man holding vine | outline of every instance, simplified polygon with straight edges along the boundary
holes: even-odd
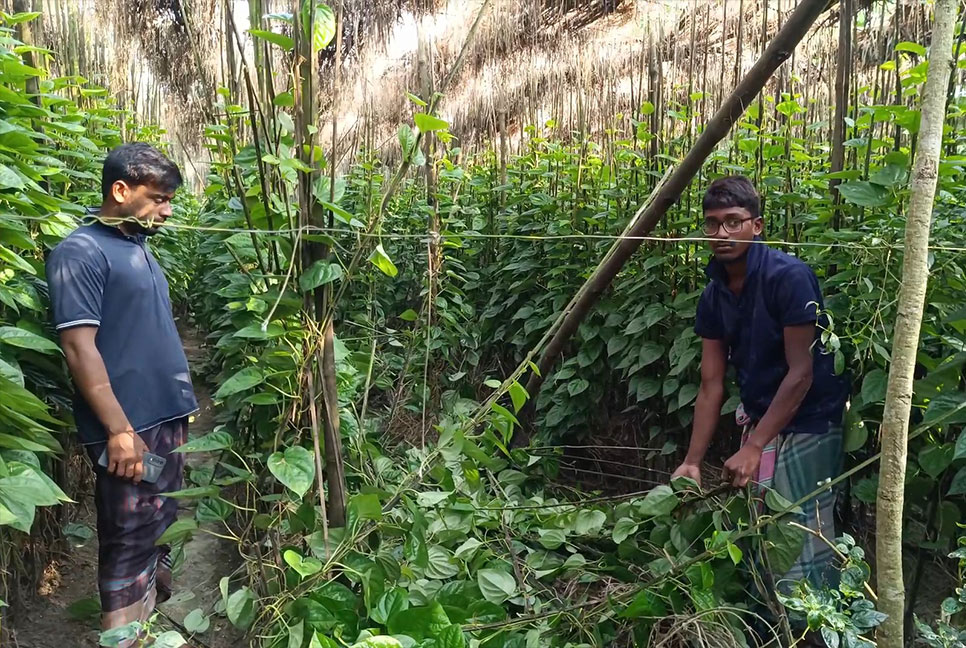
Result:
[[[741,399],[735,418],[744,431],[740,450],[724,462],[723,479],[737,488],[752,483],[759,490],[771,488],[791,502],[800,500],[840,471],[842,459],[842,418],[848,394],[848,380],[835,374],[832,356],[824,351],[819,333],[825,322],[821,292],[815,274],[805,263],[763,243],[759,196],[748,178],[733,176],[714,180],[703,198],[704,234],[710,238],[713,255],[707,270],[710,281],[699,301],[694,329],[702,339],[701,382],[695,408],[692,436],[685,460],[671,477],[684,476],[701,483],[701,464],[716,429],[724,400],[727,365],[735,367]],[[808,536],[800,556],[784,577],[793,580],[808,579],[817,586],[829,580],[832,550],[818,537]],[[799,522],[830,539],[835,537],[833,516],[834,496],[830,489],[802,507]]]
[[[188,416],[197,409],[186,358],[173,317],[167,281],[146,243],[172,214],[171,201],[183,179],[176,165],[155,148],[139,142],[114,148],[105,159],[102,177],[102,202],[97,218],[74,231],[51,252],[46,267],[54,321],[75,387],[74,412],[79,438],[93,462],[96,478],[95,496],[99,546],[98,579],[104,630],[148,621],[156,604],[169,596],[171,575],[168,548],[154,544],[177,517],[177,501],[160,494],[181,489],[185,456],[171,451],[186,441]],[[136,637],[120,643],[133,646]]]

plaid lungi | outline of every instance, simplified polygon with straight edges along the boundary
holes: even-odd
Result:
[[[170,570],[169,548],[155,546],[155,542],[177,517],[177,501],[159,494],[181,490],[184,466],[184,454],[170,452],[187,441],[187,418],[180,418],[139,433],[149,451],[166,459],[160,478],[153,484],[115,477],[97,463],[107,442],[88,445],[87,449],[93,463],[96,477],[95,496],[99,548],[98,585],[103,613],[107,614],[132,607],[135,618],[150,613],[154,604],[156,583],[160,571]]]
[[[840,475],[843,459],[842,442],[843,426],[829,423],[826,429],[812,433],[781,433],[764,448],[755,482],[757,492],[763,495],[770,487],[790,502],[796,502],[818,488],[821,484]],[[787,583],[807,579],[817,587],[833,583],[837,574],[833,560],[835,552],[820,538],[808,533],[805,538],[802,552],[789,571],[774,575]],[[790,513],[785,517],[822,534],[829,541],[835,541],[834,510],[836,492],[830,488],[802,506],[802,514]],[[735,420],[743,427],[742,445],[755,428],[755,422],[750,420],[739,405]]]

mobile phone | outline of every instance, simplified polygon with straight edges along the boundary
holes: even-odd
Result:
[[[166,463],[166,459],[146,451],[142,456],[143,470],[141,481],[148,483],[156,483],[159,478]],[[99,459],[98,464],[104,468],[108,468],[108,460],[107,449],[106,446]]]

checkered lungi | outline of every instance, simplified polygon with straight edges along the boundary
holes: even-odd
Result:
[[[828,424],[827,429],[813,433],[781,433],[764,448],[755,481],[759,494],[771,487],[790,502],[796,502],[815,490],[822,483],[839,476],[843,462],[842,439],[842,425]],[[835,578],[834,552],[821,538],[807,534],[801,554],[787,573],[775,576],[786,581],[799,581],[807,578],[814,585],[820,587]],[[836,493],[830,488],[802,506],[802,514],[789,513],[790,518],[802,525],[819,532],[832,542],[836,537],[834,525],[834,509]],[[735,419],[743,429],[742,444],[746,442],[756,425],[739,406]]]

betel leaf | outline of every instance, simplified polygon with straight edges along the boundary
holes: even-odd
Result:
[[[192,634],[206,632],[210,626],[210,620],[200,608],[196,608],[187,614],[184,619],[183,624],[186,631]]]
[[[208,452],[225,449],[231,447],[233,439],[230,433],[225,430],[216,430],[203,436],[193,439],[173,450],[173,452],[181,453],[202,452]]]
[[[894,51],[899,52],[906,52],[913,53],[921,57],[926,56],[927,52],[926,48],[922,45],[911,41],[901,41],[894,46]]]
[[[396,587],[383,593],[379,598],[373,608],[369,610],[369,615],[371,619],[384,626],[390,617],[399,612],[409,608],[409,599],[406,590],[400,587]]]
[[[429,132],[443,130],[449,127],[449,123],[435,116],[424,113],[416,113],[414,116],[414,121],[417,128],[422,132]]]
[[[294,49],[294,40],[288,36],[274,32],[258,29],[250,29],[248,33],[257,38],[263,39],[271,43],[280,47],[285,50],[290,51]]]
[[[255,618],[256,606],[256,598],[254,592],[247,587],[242,587],[234,592],[228,597],[226,605],[226,612],[229,620],[235,627],[246,631],[251,625]]]
[[[884,401],[886,391],[888,376],[882,369],[876,368],[869,372],[863,380],[860,394],[863,403],[867,404],[872,403],[876,403]]]
[[[677,506],[679,502],[678,497],[670,486],[666,484],[662,484],[655,487],[648,492],[638,507],[640,514],[646,517],[655,517],[665,515],[669,515]]]
[[[436,648],[466,648],[466,641],[460,625],[453,624],[442,629],[436,636],[436,640],[435,644]]]
[[[299,284],[302,291],[305,292],[340,279],[343,275],[342,267],[338,264],[320,260],[310,266],[299,278]]]
[[[397,277],[398,270],[380,243],[373,250],[368,259],[372,263],[382,272],[386,275],[392,278]]]
[[[311,556],[304,557],[292,550],[286,550],[283,554],[283,558],[287,564],[291,567],[303,578],[310,576],[321,571],[323,566],[320,560]]]
[[[919,464],[923,471],[931,477],[936,478],[947,469],[953,460],[954,447],[950,444],[945,444],[941,445],[931,444],[922,449],[917,458]]]
[[[952,496],[966,494],[966,465],[965,467],[960,468],[951,481],[947,496]]]
[[[253,367],[245,367],[234,374],[220,386],[214,395],[215,399],[221,400],[238,393],[242,392],[260,384],[265,380],[265,375],[260,368]]]
[[[415,145],[416,138],[410,126],[404,123],[399,126],[398,133],[398,139],[405,159],[411,158],[412,152]]]
[[[446,580],[454,577],[459,573],[460,568],[453,555],[450,551],[439,545],[433,545],[428,548],[428,563],[425,572],[426,577],[433,580]]]
[[[368,520],[380,520],[382,517],[382,509],[378,498],[375,494],[367,493],[360,493],[352,496],[349,500],[347,508],[347,524],[349,528],[354,528],[360,522]]]
[[[12,326],[0,326],[0,343],[21,348],[25,348],[43,353],[50,353],[59,352],[59,348],[57,344],[52,341],[24,329]]]
[[[889,190],[879,185],[866,181],[855,180],[839,184],[837,189],[846,201],[850,203],[865,207],[875,207],[882,206],[888,203],[890,195]]]
[[[283,336],[285,331],[279,324],[273,323],[269,323],[263,328],[261,324],[251,324],[240,329],[233,334],[233,337],[247,339],[263,340]]]
[[[152,648],[181,648],[186,645],[185,640],[179,632],[172,630],[170,631],[166,631],[154,638],[151,644]]]
[[[216,486],[210,485],[208,486],[201,486],[183,489],[177,491],[161,493],[161,496],[179,499],[188,499],[217,496],[221,490]]]
[[[612,538],[615,543],[619,544],[638,531],[639,526],[637,522],[630,518],[626,517],[623,517],[617,521],[612,532]]]
[[[804,532],[789,525],[786,521],[780,520],[767,526],[766,534],[767,544],[767,553],[772,570],[776,573],[782,574],[787,572],[795,562],[801,553],[805,540]]]
[[[22,189],[25,185],[24,181],[19,174],[7,166],[0,164],[0,189]]]
[[[439,602],[435,601],[428,605],[401,610],[390,617],[386,625],[388,631],[394,635],[406,635],[418,641],[436,636],[441,631],[448,626],[452,625],[445,611]]]
[[[513,381],[509,387],[509,392],[514,408],[514,412],[519,412],[529,398],[529,395],[524,387],[518,381]]]
[[[177,520],[167,528],[154,544],[158,546],[173,544],[190,537],[194,531],[198,529],[198,523],[195,519],[186,518]]]
[[[956,392],[942,392],[929,402],[919,427],[924,428],[942,424],[966,423],[966,392]]]
[[[412,648],[416,645],[413,639],[405,635],[400,635],[399,638],[391,636],[381,635],[366,637],[363,641],[352,644],[350,648]],[[437,648],[442,648],[438,641],[432,644]],[[406,639],[409,643],[403,644],[399,639]]]
[[[567,385],[567,391],[572,398],[584,392],[589,387],[589,383],[586,379],[578,378],[570,381]]]
[[[602,511],[598,510],[581,510],[577,513],[574,530],[579,535],[594,535],[601,529],[607,518],[606,514]]]
[[[292,446],[282,451],[278,451],[269,456],[267,466],[274,477],[281,483],[295,493],[298,497],[302,497],[314,483],[315,476],[313,454],[301,446]]]
[[[335,627],[338,623],[338,619],[326,606],[312,598],[306,597],[301,597],[291,604],[291,613],[294,617],[303,619],[306,625],[313,631],[328,631]]]
[[[477,571],[477,582],[484,598],[488,601],[495,604],[501,604],[517,594],[517,583],[513,576],[507,572],[495,569],[487,568]]]
[[[3,246],[0,246],[0,260],[5,261],[11,265],[24,271],[35,276],[36,271],[32,265],[24,260],[19,255]]]
[[[328,46],[336,35],[336,18],[331,8],[327,5],[319,2],[316,6],[313,24],[313,33],[312,44],[314,52],[318,52]]]
[[[408,309],[399,315],[400,319],[410,322],[416,321],[419,318],[418,313],[412,309]]]
[[[966,458],[966,429],[962,430],[959,435],[959,436],[955,445],[955,449],[953,459],[956,460]]]

